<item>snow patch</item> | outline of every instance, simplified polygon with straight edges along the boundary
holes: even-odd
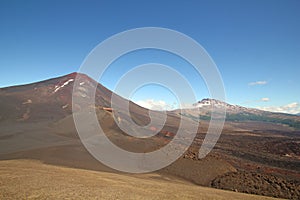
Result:
[[[70,79],[64,83],[61,87],[63,87],[67,85],[71,82],[75,80],[74,79]]]
[[[87,88],[81,87],[76,88],[81,91],[86,92],[89,90],[85,89]]]
[[[31,101],[33,100],[29,99],[21,104],[23,104],[23,105],[27,104],[31,104],[33,102]]]
[[[55,88],[54,93],[55,93],[59,90],[65,86],[67,86],[69,83],[74,81],[74,79],[70,79],[68,80],[61,85],[62,86],[56,85]]]
[[[54,90],[54,94],[55,93],[62,87],[58,87]]]

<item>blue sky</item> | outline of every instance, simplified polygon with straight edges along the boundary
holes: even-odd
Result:
[[[300,111],[299,103],[300,99],[300,36],[300,1],[292,0],[206,1],[117,1],[94,1],[64,0],[60,1],[52,0],[30,1],[0,0],[0,87],[28,83],[70,73],[78,70],[84,59],[91,50],[102,41],[115,34],[129,29],[143,27],[162,27],[177,30],[193,38],[204,47],[216,63],[223,78],[228,102],[249,107],[257,107],[277,111],[295,112]],[[132,55],[128,55],[126,59],[116,61],[115,66],[99,81],[112,90],[120,76],[135,65],[153,61],[168,64],[185,74],[190,81],[199,100],[209,95],[201,78],[196,77],[185,63],[163,52],[151,51],[143,51]],[[165,89],[154,86],[149,86],[139,90],[132,98],[136,101],[164,101],[168,104],[174,104],[174,97]],[[125,70],[117,67],[123,65]]]

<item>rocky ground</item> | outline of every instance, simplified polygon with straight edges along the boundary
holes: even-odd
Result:
[[[300,185],[298,181],[292,180],[288,180],[268,174],[260,174],[252,172],[239,171],[237,172],[231,172],[223,175],[215,179],[210,185],[215,188],[223,189],[240,192],[251,194],[256,194],[260,195],[271,196],[279,198],[299,199],[300,195]]]

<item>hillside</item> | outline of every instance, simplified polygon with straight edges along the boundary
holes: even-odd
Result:
[[[92,173],[105,172],[119,174],[121,173],[108,167],[97,161],[85,148],[80,140],[76,130],[72,113],[72,95],[75,77],[79,79],[79,84],[73,94],[77,97],[84,99],[93,97],[92,91],[95,90],[95,106],[83,101],[83,104],[74,104],[75,114],[90,108],[95,108],[97,118],[109,140],[123,149],[133,152],[143,153],[157,150],[169,143],[175,136],[181,120],[186,121],[184,130],[188,131],[190,125],[199,125],[196,136],[191,146],[176,162],[156,172],[160,176],[169,176],[177,180],[183,180],[197,185],[246,193],[293,199],[297,199],[300,195],[300,147],[300,130],[290,122],[298,123],[300,117],[289,115],[262,111],[229,104],[211,99],[205,99],[195,104],[194,108],[167,112],[166,122],[162,129],[154,136],[147,138],[134,138],[126,133],[139,133],[136,129],[129,124],[131,119],[137,124],[144,126],[150,122],[149,110],[141,107],[129,101],[130,115],[124,112],[124,106],[127,100],[117,95],[117,107],[113,112],[110,103],[113,92],[83,74],[72,73],[68,75],[22,86],[17,86],[0,89],[0,163],[18,160],[20,166],[22,161],[26,167],[26,159],[38,161],[51,166],[58,166],[95,171]],[[211,109],[213,105],[226,107],[228,118],[218,142],[211,153],[204,159],[198,159],[199,148],[202,144],[207,132]],[[149,133],[159,127],[159,123],[148,129]],[[119,128],[120,122],[125,125],[126,131]],[[6,190],[13,191],[15,186],[11,184]],[[25,190],[23,184],[18,182],[21,191]],[[157,114],[154,119],[159,119],[160,112],[154,112]],[[0,176],[6,176],[5,171],[0,171]],[[150,181],[146,176],[144,181]]]
[[[103,200],[110,199],[173,199],[221,200],[232,199],[255,200],[253,199],[262,200],[273,199],[273,198],[257,196],[225,191],[197,186],[186,181],[175,178],[171,176],[166,176],[153,173],[141,175],[136,175],[120,174],[104,172],[86,170],[55,166],[44,164],[40,162],[29,160],[14,160],[10,161],[0,161],[0,199],[72,199],[99,199]]]

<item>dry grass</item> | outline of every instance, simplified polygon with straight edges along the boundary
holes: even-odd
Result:
[[[249,199],[272,199],[272,198],[250,195],[239,193],[219,190],[197,186],[185,181],[177,180],[152,173],[153,174],[134,175],[100,172],[49,165],[37,161],[29,160],[8,160],[4,161],[0,161],[0,199],[195,199],[199,200],[203,199],[207,200],[214,199],[241,199],[245,200]]]

